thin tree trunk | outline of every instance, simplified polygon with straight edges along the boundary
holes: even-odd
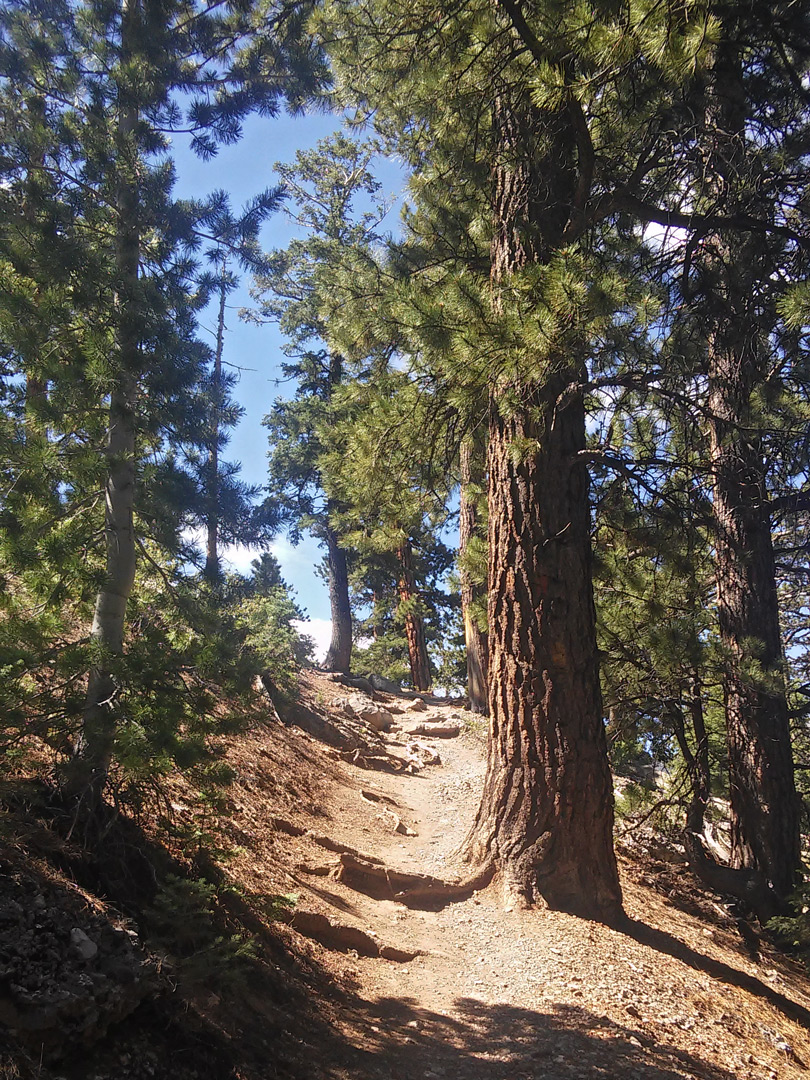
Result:
[[[222,261],[216,343],[213,374],[213,406],[211,442],[209,451],[208,470],[208,489],[206,493],[207,511],[207,532],[205,576],[209,581],[217,581],[220,576],[220,565],[218,545],[219,523],[219,451],[220,421],[222,405],[222,361],[224,346],[226,300],[227,295],[226,278],[226,259],[223,254]]]
[[[81,736],[78,742],[68,788],[71,793],[82,798],[89,810],[96,810],[100,804],[112,759],[116,727],[116,697],[118,690],[112,661],[123,653],[126,608],[135,578],[136,548],[133,518],[135,477],[137,372],[139,364],[139,320],[135,309],[140,247],[136,169],[137,151],[133,143],[138,121],[138,109],[134,104],[119,100],[117,143],[118,163],[116,266],[118,281],[116,300],[117,330],[117,381],[109,396],[109,422],[105,452],[107,463],[105,498],[106,576],[97,596],[90,636],[97,654],[89,675]],[[137,16],[137,0],[125,0],[122,21],[122,52],[128,54]]]
[[[331,642],[325,660],[326,670],[348,673],[350,668],[352,645],[352,622],[346,553],[339,543],[337,534],[331,524],[337,507],[330,500],[326,506],[323,533],[327,546],[327,561],[332,630]],[[331,398],[335,389],[342,382],[343,358],[338,352],[330,352],[327,398]]]
[[[48,380],[27,372],[25,383],[25,440],[28,445],[47,442],[47,432],[41,430],[41,419],[47,405],[48,397]],[[37,189],[41,181],[41,174],[44,164],[44,154],[41,147],[36,147],[31,153],[23,205],[23,215],[27,223],[32,229],[36,228],[36,208],[41,199]],[[45,102],[42,97],[34,96],[29,107],[34,125],[45,123]],[[39,304],[41,291],[38,284],[34,291],[34,303]],[[47,340],[47,330],[39,343],[40,350],[44,347]]]
[[[400,605],[405,611],[405,627],[412,681],[415,689],[422,691],[429,689],[431,684],[431,673],[425,635],[424,621],[414,606],[418,601],[418,594],[413,573],[411,544],[408,540],[397,553],[400,565],[400,576],[398,584]]]
[[[687,829],[694,833],[702,833],[705,825],[705,817],[711,794],[711,773],[709,747],[699,677],[695,673],[689,685],[687,706],[692,724],[695,746],[694,758],[695,768],[695,783],[692,803],[687,819]]]
[[[687,737],[684,713],[680,702],[671,702],[670,719],[690,778],[691,794],[687,815],[684,840],[687,853],[693,863],[705,855],[701,839],[705,825],[705,816],[709,801],[711,780],[707,737],[702,702],[699,695],[699,684],[696,679],[690,685],[687,706],[693,733],[694,751]]]
[[[375,642],[382,640],[385,634],[385,629],[383,623],[376,620],[380,618],[379,611],[379,606],[382,602],[375,591],[372,595],[372,615],[375,620],[373,624],[372,629],[372,637]]]
[[[799,804],[796,792],[786,697],[773,546],[767,498],[766,471],[753,400],[765,376],[769,344],[758,312],[757,293],[769,275],[762,244],[717,234],[706,239],[706,272],[711,288],[708,372],[717,596],[720,637],[725,653],[724,694],[727,720],[733,866],[760,871],[782,902],[794,889],[800,864]],[[738,59],[729,48],[718,48],[707,112],[713,189],[722,195],[732,187],[725,211],[748,209],[746,188],[745,105]]]
[[[473,583],[465,563],[465,559],[470,541],[476,532],[477,518],[476,503],[470,492],[470,485],[483,480],[483,469],[474,469],[474,450],[470,442],[465,440],[460,447],[460,467],[461,481],[459,527],[459,571],[462,612],[465,634],[467,673],[467,692],[472,712],[488,714],[488,686],[487,681],[488,659],[488,646],[487,633],[479,629],[473,614],[474,603],[480,598],[482,590]]]
[[[529,905],[542,900],[551,907],[610,922],[622,919],[621,892],[612,840],[613,797],[601,703],[591,569],[589,486],[586,466],[576,457],[586,444],[580,343],[578,355],[545,357],[546,378],[494,384],[489,395],[488,503],[489,578],[489,683],[490,733],[487,770],[480,808],[467,845],[468,857],[478,865],[489,863],[512,895]],[[497,311],[500,293],[513,275],[529,265],[546,262],[557,245],[572,202],[572,175],[565,165],[573,138],[564,114],[538,113],[525,99],[518,107],[504,94],[496,104],[494,121],[498,144],[493,174],[494,235],[490,267]],[[555,157],[543,156],[538,132],[555,147]]]
[[[346,554],[344,550],[339,544],[337,535],[327,523],[323,530],[327,546],[327,565],[332,627],[331,641],[325,660],[326,670],[345,673],[349,673],[352,647],[352,620],[350,603]]]

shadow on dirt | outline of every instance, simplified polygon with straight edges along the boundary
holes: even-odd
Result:
[[[685,1074],[708,1080],[735,1080],[739,1073],[714,1067],[698,1057],[655,1040],[642,1030],[621,1026],[578,1007],[555,1006],[546,1012],[508,1005],[488,1004],[469,998],[457,998],[453,1006],[459,1015],[450,1017],[418,1008],[408,998],[384,998],[370,1005],[371,1024],[367,1033],[366,1047],[353,1062],[347,1059],[344,1068],[316,1074],[331,1078],[356,1077],[365,1080],[407,1080],[424,1077],[431,1080],[541,1080],[575,1077],[633,1080],[681,1080]]]
[[[790,1019],[810,1030],[810,1011],[755,977],[696,951],[671,934],[653,928],[639,921],[630,920],[622,929],[629,937],[641,944],[679,960],[692,968],[726,984],[740,988],[770,1004]]]

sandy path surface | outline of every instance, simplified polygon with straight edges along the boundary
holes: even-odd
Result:
[[[404,904],[394,894],[372,896],[340,879],[341,850],[350,849],[388,868],[453,880],[468,873],[457,855],[477,808],[485,764],[480,721],[434,701],[423,713],[395,715],[399,730],[370,738],[371,753],[356,755],[356,765],[335,750],[324,751],[331,777],[323,786],[312,833],[288,839],[291,849],[274,853],[295,867],[286,884],[296,890],[299,912],[327,916],[332,927],[353,927],[378,944],[417,954],[403,963],[367,955],[341,942],[311,942],[312,957],[329,970],[351,994],[338,1018],[342,1052],[313,1058],[312,1077],[365,1077],[382,1079],[534,1080],[573,1077],[733,1080],[784,1080],[807,1076],[810,1063],[810,996],[804,968],[764,945],[757,956],[750,955],[721,899],[700,893],[684,866],[641,854],[621,859],[629,926],[625,933],[557,912],[517,910],[505,904],[496,885],[434,911]],[[418,738],[442,759],[411,774],[403,768],[414,741],[406,732],[417,722],[455,717],[463,724],[458,738]]]

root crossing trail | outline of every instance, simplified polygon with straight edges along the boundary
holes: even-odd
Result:
[[[264,864],[261,845],[246,859],[244,876],[269,875],[298,897],[296,911],[285,934],[331,975],[340,992],[329,1006],[329,1021],[316,1036],[303,1029],[298,1036],[311,1050],[310,1077],[382,1080],[542,1080],[582,1077],[725,1080],[786,1080],[810,1075],[810,997],[804,969],[764,944],[754,955],[721,898],[706,895],[691,878],[676,847],[656,840],[620,844],[625,906],[631,922],[624,933],[556,912],[516,909],[505,904],[496,884],[448,903],[397,896],[405,873],[452,883],[469,873],[457,855],[477,808],[484,771],[484,724],[452,705],[429,699],[425,710],[416,711],[407,697],[384,696],[378,703],[312,674],[305,688],[319,713],[339,725],[366,708],[394,710],[394,729],[380,734],[354,723],[366,735],[353,749],[329,747],[311,737],[307,776],[289,775],[287,818],[273,818],[275,833]],[[460,734],[412,735],[415,727],[438,722]]]

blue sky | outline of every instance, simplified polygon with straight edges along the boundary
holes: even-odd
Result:
[[[171,150],[177,167],[177,197],[201,197],[215,189],[227,190],[236,213],[252,196],[277,183],[273,163],[293,161],[297,150],[309,148],[341,127],[341,116],[317,114],[292,117],[284,114],[274,119],[253,116],[246,121],[240,143],[222,149],[212,161],[203,162],[190,152],[183,137],[178,137]],[[239,382],[234,393],[245,412],[226,452],[227,459],[241,461],[243,480],[260,486],[266,482],[267,434],[261,423],[277,396],[290,396],[296,388],[280,381],[283,339],[275,325],[257,326],[244,323],[238,317],[239,309],[250,305],[249,280],[244,280],[240,289],[229,296],[224,362],[239,368]],[[328,633],[329,603],[325,584],[315,576],[313,568],[323,555],[314,542],[307,537],[295,548],[282,536],[271,547],[281,563],[285,580],[296,589],[298,600],[313,621],[313,636],[322,638]],[[294,235],[294,227],[282,210],[266,223],[261,240],[266,249],[284,247]],[[403,170],[394,162],[382,161],[377,173],[388,195],[401,196],[405,182]],[[216,314],[212,307],[199,318],[203,335],[213,342]],[[235,569],[245,570],[257,552],[230,551],[229,560]],[[396,228],[396,214],[393,210],[389,228]]]

